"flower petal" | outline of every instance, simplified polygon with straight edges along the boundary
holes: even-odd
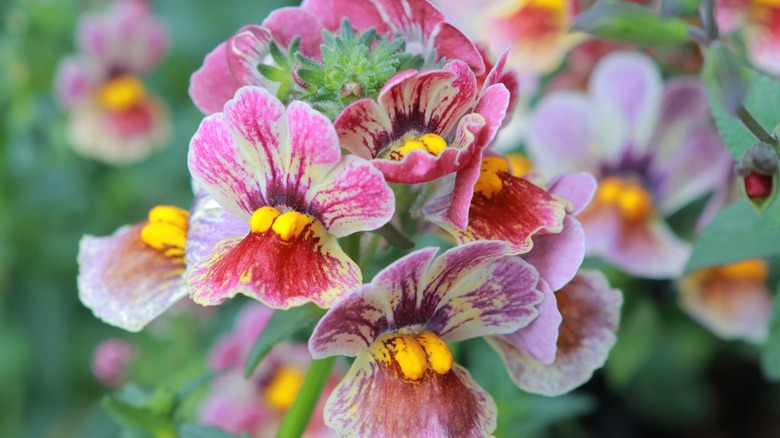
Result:
[[[555,361],[548,365],[539,362],[523,350],[498,337],[488,338],[489,342],[502,358],[512,380],[521,388],[530,392],[551,396],[559,395],[570,391],[588,380],[594,371],[603,365],[616,339],[615,334],[619,321],[622,296],[618,290],[611,289],[605,277],[598,271],[581,271],[575,279],[556,294],[559,309],[563,318],[559,331]]]
[[[585,172],[576,172],[578,173],[566,174],[552,181],[549,185],[548,191],[553,194],[571,202],[572,207],[569,213],[573,215],[577,215],[583,211],[591,202],[596,191],[598,183],[592,174]]]
[[[411,383],[402,379],[395,371],[373,360],[369,352],[365,351],[358,356],[347,375],[331,394],[325,406],[325,424],[336,431],[339,436],[348,437],[379,436],[490,436],[496,426],[496,406],[489,394],[477,385],[464,368],[454,363],[450,372],[442,376],[430,370],[420,381]]]
[[[185,250],[188,266],[207,255],[218,242],[224,239],[245,236],[249,231],[248,223],[238,220],[219,205],[214,198],[210,197],[203,189],[196,189],[194,202],[190,213]]]
[[[146,245],[139,237],[145,222],[134,225],[122,227],[110,236],[104,237],[84,236],[80,242],[78,259],[80,268],[78,279],[79,297],[83,304],[92,310],[96,316],[107,323],[130,331],[137,332],[187,294],[182,276],[185,266],[181,261],[175,261]]]
[[[222,111],[224,104],[234,96],[236,92],[242,85],[234,78],[227,61],[226,42],[223,42],[205,56],[203,65],[193,73],[190,79],[189,94],[195,106],[204,114],[210,114]]]
[[[69,56],[62,59],[57,68],[55,80],[55,91],[59,104],[64,108],[68,109],[72,108],[82,100],[89,97],[93,89],[98,86],[100,80],[101,68],[90,59],[78,56]]]
[[[362,158],[369,159],[376,158],[379,154],[392,140],[393,127],[387,113],[373,99],[365,98],[354,102],[347,106],[337,118],[334,123],[342,146],[350,152]]]
[[[258,65],[262,63],[269,51],[269,43],[273,38],[270,31],[258,25],[246,25],[241,28],[227,40],[225,47],[226,61],[235,82],[241,86],[248,85],[254,85],[270,89],[271,83],[258,71]]]
[[[383,35],[387,33],[388,29],[379,13],[373,5],[367,1],[341,0],[304,0],[301,7],[312,13],[321,20],[326,28],[331,32],[339,30],[341,26],[341,22],[344,18],[348,19],[353,28],[360,30],[364,30],[370,27],[374,27],[379,35]]]
[[[307,230],[287,241],[282,241],[272,230],[262,233],[251,233],[244,238],[225,239],[218,243],[208,255],[194,264],[187,272],[187,285],[194,302],[204,305],[216,305],[240,293],[260,301],[272,308],[285,309],[311,302],[325,308],[333,306],[352,289],[360,285],[361,273],[358,267],[342,250],[334,237],[323,231]]]
[[[532,265],[539,272],[540,276],[554,291],[560,289],[573,278],[581,265],[585,255],[586,241],[585,233],[580,222],[568,214],[563,220],[563,231],[557,234],[547,234],[534,236],[534,246],[531,251],[523,255],[523,259]]]
[[[395,203],[394,194],[379,170],[366,161],[355,156],[348,155],[343,158],[341,163],[318,183],[310,188],[306,201],[317,214],[331,234],[337,237],[342,237],[358,231],[374,230],[389,222],[393,215]]]
[[[321,54],[320,46],[322,43],[323,22],[317,16],[305,8],[297,7],[286,7],[274,10],[263,22],[263,26],[267,28],[272,32],[274,40],[283,47],[288,47],[294,37],[300,37],[300,51],[306,56],[313,58],[320,58]]]
[[[544,294],[544,299],[539,306],[539,316],[527,326],[515,332],[498,337],[522,350],[535,360],[543,364],[548,365],[554,362],[557,350],[557,343],[562,317],[558,307],[556,297],[548,284],[541,279],[538,286]]]

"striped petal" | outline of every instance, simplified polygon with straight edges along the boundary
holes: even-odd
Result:
[[[517,347],[542,364],[549,365],[555,360],[557,349],[557,343],[562,317],[558,307],[556,297],[549,285],[544,281],[540,280],[540,288],[544,294],[544,299],[539,306],[539,316],[527,326],[515,332],[497,337]]]
[[[130,331],[137,332],[187,294],[183,278],[185,266],[181,260],[176,261],[149,247],[141,240],[140,233],[146,222],[123,227],[110,236],[105,237],[83,236],[79,246],[79,273],[78,277],[79,297],[83,304],[92,310],[96,316],[107,323]]]
[[[499,337],[489,338],[489,342],[502,358],[512,380],[521,388],[527,391],[550,396],[559,395],[570,391],[590,379],[592,373],[603,365],[614,342],[619,320],[622,297],[620,291],[611,289],[605,277],[598,271],[581,271],[575,279],[556,294],[559,310],[563,319],[559,331],[555,361],[546,365],[533,358],[529,353]]]
[[[325,424],[342,437],[387,436],[464,436],[474,437],[491,436],[496,426],[497,409],[494,401],[471,377],[466,369],[456,364],[447,375],[440,375],[430,370],[420,381],[411,383],[402,379],[396,370],[374,360],[367,351],[358,356],[347,375],[331,394],[325,406]]]
[[[572,279],[581,265],[584,258],[586,246],[586,237],[581,224],[574,217],[567,215],[564,219],[562,232],[555,234],[547,234],[534,237],[534,246],[532,250],[521,257],[534,267],[554,291],[560,289]]]
[[[258,69],[258,65],[262,63],[269,51],[269,43],[273,38],[269,30],[257,25],[248,25],[241,28],[226,41],[225,50],[227,64],[235,82],[241,85],[254,85],[269,88],[271,83],[262,76]]]

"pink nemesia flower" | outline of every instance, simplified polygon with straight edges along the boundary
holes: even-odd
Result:
[[[245,294],[275,308],[288,308],[310,301],[329,308],[362,280],[358,265],[343,252],[336,239],[360,231],[376,229],[389,221],[394,211],[394,195],[379,171],[366,161],[354,155],[342,156],[338,138],[331,122],[304,102],[293,101],[287,108],[266,90],[258,87],[244,87],[224,106],[224,113],[217,113],[205,118],[191,141],[188,162],[194,180],[231,214],[251,227],[248,234],[219,242],[211,252],[188,269],[187,285],[195,302],[205,305],[218,304],[238,293]]]
[[[586,233],[588,253],[599,255],[631,274],[651,278],[670,278],[681,273],[690,251],[690,245],[673,234],[663,219],[695,199],[722,186],[732,162],[711,121],[706,95],[701,84],[693,78],[673,79],[664,86],[658,68],[643,54],[620,52],[605,57],[596,67],[590,79],[588,92],[554,92],[540,102],[531,124],[528,148],[541,172],[549,177],[580,170],[592,172],[601,181],[594,203],[580,217]]]
[[[123,339],[115,338],[111,338],[100,343],[96,348],[93,354],[92,363],[92,371],[96,378],[104,385],[108,387],[115,388],[120,386],[125,382],[126,376],[127,368],[134,355],[134,349],[133,345]]]
[[[205,192],[196,189],[196,195],[191,212],[172,206],[158,206],[150,210],[147,220],[120,228],[113,235],[104,237],[84,236],[80,241],[78,258],[79,266],[78,284],[79,298],[84,305],[92,310],[97,317],[109,324],[134,332],[139,331],[151,321],[171,307],[187,294],[183,276],[187,263],[191,263],[207,254],[218,240],[247,233],[247,225],[234,219],[217,205]]]
[[[305,345],[286,343],[276,345],[262,361],[249,379],[243,376],[244,366],[252,347],[264,329],[273,311],[258,303],[249,303],[240,312],[234,329],[215,344],[209,356],[209,368],[221,372],[214,381],[200,407],[199,419],[201,423],[217,427],[233,434],[249,433],[253,438],[274,437],[286,411],[295,398],[311,359]],[[337,384],[342,374],[335,370],[322,394],[311,420],[303,436],[308,438],[336,436],[323,422],[322,414],[327,396]]]
[[[722,32],[726,33],[740,31],[744,37],[748,58],[754,66],[771,74],[780,76],[780,2],[772,0],[717,0],[715,9],[717,22]]]
[[[482,59],[473,43],[459,31],[445,21],[443,16],[428,0],[305,0],[300,7],[281,8],[272,13],[259,25],[246,25],[206,56],[203,66],[191,76],[189,93],[197,108],[205,114],[221,111],[224,104],[241,86],[254,85],[273,90],[274,84],[265,79],[258,71],[258,65],[267,61],[269,43],[272,39],[282,47],[287,47],[294,37],[300,37],[301,51],[304,55],[317,59],[321,57],[322,30],[335,31],[340,29],[342,19],[348,19],[353,28],[359,31],[374,27],[379,35],[387,34],[404,38],[407,52],[419,54],[433,62],[443,59],[461,59],[478,75],[485,71]]]
[[[768,264],[763,259],[750,259],[722,266],[715,266],[699,270],[684,277],[678,282],[680,306],[694,319],[718,336],[724,339],[741,339],[753,342],[764,342],[767,337],[772,306],[772,296],[766,284],[769,273]]]
[[[145,87],[139,78],[156,66],[164,53],[167,45],[165,30],[144,0],[117,0],[104,14],[86,13],[80,21],[77,30],[78,53],[63,59],[59,65],[55,82],[56,93],[61,106],[69,112],[67,133],[70,141],[77,152],[110,164],[120,164],[138,161],[144,158],[153,150],[165,145],[170,135],[170,123],[165,105]]]
[[[471,242],[445,252],[435,259],[436,248],[421,249],[398,260],[377,274],[371,282],[352,291],[320,320],[308,343],[314,359],[336,355],[357,356],[347,375],[332,393],[325,407],[325,423],[341,436],[489,436],[496,427],[496,406],[489,394],[477,385],[466,369],[455,363],[445,342],[453,342],[493,334],[510,333],[528,325],[537,316],[542,294],[536,287],[539,277],[535,269],[518,257],[505,257],[507,249],[505,242]]]

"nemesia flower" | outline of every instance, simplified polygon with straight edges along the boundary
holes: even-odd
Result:
[[[201,258],[221,239],[247,233],[248,227],[224,212],[202,191],[197,190],[192,213],[174,206],[156,206],[149,211],[147,220],[120,228],[113,235],[104,237],[84,236],[80,241],[78,259],[79,265],[78,286],[80,301],[103,321],[129,331],[138,331],[177,302],[187,294],[183,276],[187,263]]]
[[[490,55],[496,57],[509,46],[508,65],[524,74],[542,75],[552,72],[562,61],[567,51],[584,39],[584,34],[569,32],[574,16],[582,9],[580,0],[525,0],[521,1],[503,0],[488,3],[477,0],[438,0],[437,3],[446,17],[471,38],[487,45]]]
[[[754,66],[771,74],[780,76],[780,25],[780,3],[776,0],[717,0],[715,10],[717,23],[723,33],[741,31],[746,45],[748,58]]]
[[[156,66],[164,53],[167,45],[165,30],[144,0],[116,0],[104,14],[86,13],[80,21],[77,30],[78,53],[63,59],[58,68],[55,85],[59,102],[69,113],[67,132],[70,141],[77,152],[110,164],[120,164],[138,161],[144,158],[153,150],[165,145],[170,135],[170,123],[165,105],[144,86],[140,78]]]
[[[244,307],[238,316],[235,328],[216,343],[210,354],[209,369],[220,372],[200,406],[199,419],[202,424],[214,426],[234,434],[248,433],[255,438],[274,436],[283,417],[295,399],[311,360],[306,346],[301,344],[283,343],[274,347],[262,361],[249,379],[243,376],[244,366],[252,347],[264,329],[273,311],[258,303],[250,303]],[[336,436],[322,423],[322,413],[327,395],[335,386],[341,376],[334,371],[303,437],[325,437]]]
[[[580,170],[588,171],[596,176],[600,184],[594,203],[579,218],[586,232],[588,252],[600,256],[631,274],[651,278],[669,278],[681,273],[690,251],[689,244],[675,235],[663,219],[695,199],[722,186],[732,164],[731,158],[711,122],[706,95],[701,84],[692,78],[677,78],[663,84],[658,70],[648,57],[637,53],[618,52],[605,57],[596,67],[590,79],[588,93],[572,92],[552,92],[540,102],[531,124],[528,148],[541,173],[549,177]]]
[[[440,69],[432,69],[419,72],[407,71],[394,76],[381,90],[377,102],[369,98],[359,100],[347,106],[334,123],[343,147],[358,156],[371,160],[390,182],[413,183],[427,182],[462,169],[475,159],[493,138],[505,115],[510,96],[505,86],[500,83],[492,84],[480,93],[477,88],[475,75],[464,62],[455,60]]]
[[[128,342],[122,339],[116,338],[111,338],[100,343],[96,348],[93,354],[91,367],[94,375],[103,385],[114,388],[121,386],[125,382],[126,376],[127,368],[135,353],[133,346]]]
[[[679,293],[678,300],[681,306],[691,317],[718,336],[725,339],[741,339],[754,342],[764,342],[767,336],[772,305],[771,293],[766,284],[769,273],[767,263],[761,259],[750,259],[726,265],[706,268],[694,272],[682,278],[678,283]]]
[[[436,248],[428,248],[417,251],[395,262],[376,275],[372,281],[354,290],[328,312],[317,325],[309,341],[309,348],[314,359],[337,355],[357,356],[347,375],[331,394],[325,408],[325,423],[341,436],[489,436],[496,426],[496,406],[489,394],[476,384],[466,369],[453,362],[452,354],[445,343],[493,334],[509,333],[529,324],[538,314],[536,307],[543,297],[536,288],[538,273],[529,265],[517,257],[505,257],[507,245],[500,242],[474,242],[448,250],[434,260]]]
[[[204,119],[190,144],[188,163],[193,179],[235,218],[249,224],[250,232],[244,236],[221,240],[207,256],[192,265],[187,274],[187,285],[194,302],[205,305],[216,305],[240,292],[275,308],[286,308],[312,301],[321,307],[331,307],[348,291],[360,284],[362,276],[358,266],[343,251],[335,239],[360,231],[376,229],[389,221],[394,211],[394,195],[378,170],[359,157],[342,154],[333,125],[326,117],[303,102],[293,101],[287,108],[266,90],[258,87],[244,87],[224,106],[224,113],[216,113]]]
[[[521,388],[529,392],[552,396],[568,392],[590,379],[593,372],[604,364],[610,350],[615,343],[622,302],[621,291],[611,289],[604,275],[597,271],[582,270],[573,279],[554,294],[550,293],[551,287],[541,280],[540,285],[547,289],[545,298],[539,308],[540,316],[527,327],[512,334],[486,338],[502,359],[512,380]]]
[[[316,59],[321,58],[320,47],[323,29],[333,32],[339,30],[343,19],[347,19],[353,28],[362,31],[373,28],[381,35],[405,38],[405,52],[419,54],[433,63],[443,58],[464,60],[478,75],[484,71],[482,60],[474,44],[459,31],[446,22],[440,12],[427,0],[307,0],[299,7],[280,8],[272,13],[259,25],[246,25],[207,55],[202,66],[191,77],[189,92],[197,108],[206,114],[221,111],[223,105],[241,86],[254,85],[275,90],[275,85],[263,77],[257,69],[260,64],[268,61],[269,45],[271,40],[286,48],[295,37],[300,37],[300,50],[303,55]]]

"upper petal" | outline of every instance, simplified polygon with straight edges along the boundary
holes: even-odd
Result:
[[[530,263],[539,273],[541,278],[545,280],[554,291],[558,290],[572,279],[581,265],[584,258],[586,240],[584,231],[580,223],[571,216],[567,215],[564,219],[562,232],[555,234],[547,234],[536,236],[534,240],[534,246],[531,251],[523,255],[523,259]]]
[[[227,61],[226,42],[223,42],[205,56],[203,65],[191,75],[188,93],[196,106],[203,114],[210,114],[222,111],[224,104],[234,96],[236,92],[242,85],[234,78]]]
[[[241,86],[248,85],[255,85],[270,88],[270,83],[259,72],[258,65],[262,63],[269,51],[268,47],[269,43],[273,38],[270,31],[258,25],[247,25],[241,28],[226,41],[225,50],[227,65],[236,83]]]
[[[569,213],[573,215],[577,215],[583,211],[590,203],[596,191],[598,183],[592,174],[585,172],[576,172],[578,173],[567,174],[553,180],[549,185],[548,191],[553,194],[569,201],[572,207]]]

